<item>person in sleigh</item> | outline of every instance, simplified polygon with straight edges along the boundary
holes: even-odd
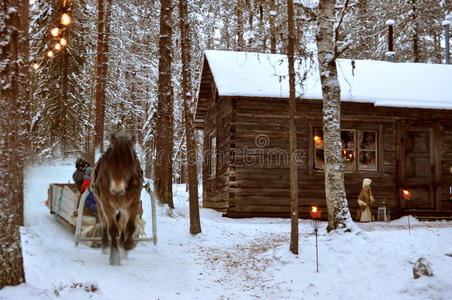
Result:
[[[90,215],[94,216],[97,216],[97,205],[92,191],[89,191],[85,201],[85,206],[88,210]],[[85,171],[85,175],[83,183],[80,190],[82,194],[88,189],[89,185],[91,182],[92,177],[94,174],[94,169],[91,167],[87,167]]]

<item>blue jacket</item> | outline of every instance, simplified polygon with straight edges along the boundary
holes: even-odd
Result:
[[[91,192],[90,192],[87,197],[85,201],[85,206],[90,210],[94,212],[98,211],[97,210],[97,205],[95,201],[94,194]]]

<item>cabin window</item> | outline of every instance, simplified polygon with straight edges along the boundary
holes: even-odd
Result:
[[[210,174],[211,176],[215,176],[216,174],[217,156],[216,151],[216,137],[214,132],[213,131],[210,135],[209,140],[210,138],[210,169],[209,167]]]
[[[344,166],[346,171],[368,170],[373,171],[377,170],[377,130],[357,129],[341,129],[342,152],[342,156],[344,160]],[[323,130],[315,127],[314,132],[314,169],[325,169],[324,158],[324,143]]]

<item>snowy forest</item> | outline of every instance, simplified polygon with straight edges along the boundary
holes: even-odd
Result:
[[[144,1],[140,0],[4,0],[0,6],[0,170],[2,174],[0,181],[0,288],[25,282],[20,228],[24,226],[24,180],[26,167],[37,163],[84,157],[94,166],[97,156],[108,147],[111,135],[116,132],[127,132],[137,136],[137,147],[145,177],[152,179],[158,200],[172,209],[178,205],[179,197],[172,184],[187,184],[190,201],[190,234],[200,233],[198,198],[198,184],[202,180],[203,148],[203,132],[195,128],[194,119],[199,91],[205,50],[223,50],[283,54],[289,56],[289,77],[294,78],[293,59],[309,57],[318,64],[323,73],[338,74],[329,69],[337,58],[387,61],[388,49],[388,20],[393,20],[395,62],[444,64],[444,21],[452,18],[452,1],[448,0],[287,0],[159,0]],[[327,131],[335,127],[334,120],[331,126],[324,124],[325,144],[325,161],[338,163],[342,173],[326,168],[325,175],[331,181],[325,183],[328,211],[328,231],[344,228],[354,231],[345,199],[342,158],[340,148],[335,156],[334,144],[340,141],[340,129]],[[292,183],[290,192],[291,212],[290,251],[298,255],[298,191]],[[340,90],[329,90],[328,76],[322,75],[322,88],[325,99],[330,97],[340,102]],[[289,113],[290,151],[296,149],[295,115]],[[291,82],[290,111],[295,105],[295,78]],[[296,167],[290,165],[290,181],[297,183]]]

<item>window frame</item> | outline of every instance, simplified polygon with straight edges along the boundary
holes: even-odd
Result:
[[[348,127],[341,128],[341,137],[343,131],[353,131],[353,139],[354,143],[353,148],[349,147],[345,149],[343,147],[340,151],[346,150],[353,151],[355,158],[354,156],[353,168],[346,168],[344,164],[344,171],[347,173],[358,173],[369,172],[376,173],[381,172],[380,159],[381,152],[384,149],[380,149],[381,127],[380,128],[372,126],[373,127]],[[318,150],[324,151],[323,142],[321,147],[316,147],[316,133],[320,130],[323,140],[323,128],[320,126],[310,126],[310,132],[312,147],[310,153],[311,159],[310,169],[316,172],[324,172],[324,162],[320,168],[316,164],[316,154]],[[360,156],[361,152],[375,152],[375,168],[360,168]],[[361,148],[359,137],[362,132],[375,132],[374,144],[373,149]]]
[[[209,160],[209,165],[208,167],[209,177],[212,178],[216,177],[217,173],[217,144],[216,133],[217,132],[213,131],[209,134],[209,153],[210,151]]]

